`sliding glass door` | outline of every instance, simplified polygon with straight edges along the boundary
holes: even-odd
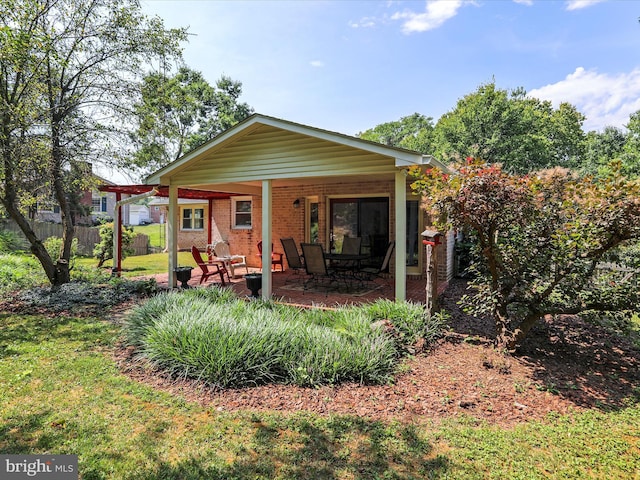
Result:
[[[381,260],[384,256],[389,239],[389,197],[367,197],[363,198],[336,198],[330,199],[330,240],[330,252],[341,252],[342,242],[345,236],[362,238],[362,252],[370,255],[375,260]]]

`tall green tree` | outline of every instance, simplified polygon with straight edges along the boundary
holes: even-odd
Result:
[[[436,156],[445,161],[459,161],[469,156],[492,159],[502,164],[506,171],[522,173],[553,166],[570,166],[574,159],[581,157],[584,147],[583,116],[570,104],[564,103],[554,110],[550,102],[528,97],[523,89],[508,90],[498,89],[494,82],[479,86],[477,91],[460,99],[454,109],[441,117],[435,126]]]
[[[400,147],[427,154],[431,154],[433,150],[434,130],[433,119],[417,113],[411,115],[403,117],[399,120],[381,124],[358,134],[360,138],[390,146]]]
[[[78,165],[116,158],[115,152],[120,146],[118,142],[125,133],[122,128],[130,123],[131,104],[137,90],[144,64],[158,57],[166,61],[180,56],[180,42],[187,40],[184,29],[166,30],[159,19],[144,16],[136,0],[4,0],[0,6],[0,201],[6,211],[20,226],[53,287],[70,281],[69,264],[74,229],[73,193],[87,185],[80,180],[89,176],[76,175]],[[63,230],[62,247],[58,258],[52,258],[28,222],[28,208],[38,201],[37,195],[51,195],[60,208]]]
[[[640,177],[640,111],[637,111],[630,116],[630,120],[626,126],[628,131],[622,153],[620,157],[622,164],[623,172],[630,177],[635,178]]]
[[[613,160],[620,159],[624,152],[624,148],[627,141],[627,133],[621,129],[607,125],[601,132],[597,131],[591,131],[586,134],[584,155],[575,166],[580,172],[596,175],[607,170],[609,165]]]
[[[137,129],[131,134],[136,150],[132,156],[135,166],[143,172],[148,173],[164,166],[250,115],[254,111],[245,103],[240,103],[239,98],[242,92],[242,84],[223,75],[214,86],[209,85],[200,72],[182,66],[175,75],[168,76],[161,72],[149,74],[145,77],[140,100],[136,103]]]

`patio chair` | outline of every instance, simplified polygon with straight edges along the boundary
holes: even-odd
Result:
[[[359,255],[361,250],[362,238],[360,237],[352,237],[345,236],[343,239],[341,254],[350,255]],[[345,262],[343,261],[335,263],[334,268],[347,271],[352,271],[359,263],[355,261]]]
[[[236,277],[236,270],[244,267],[246,274],[249,274],[248,267],[246,261],[246,256],[240,255],[232,255],[228,244],[222,240],[213,244],[213,252],[216,257],[224,258],[225,266],[229,280]]]
[[[379,266],[383,262],[384,258],[388,246],[389,238],[385,235],[369,235],[368,238],[369,243],[370,261],[366,266],[368,267],[375,268]]]
[[[334,287],[338,287],[339,278],[335,270],[328,267],[326,262],[322,245],[315,243],[301,243],[301,247],[303,252],[305,270],[309,278],[304,285],[304,292],[313,287],[325,287],[327,296],[330,289]]]
[[[361,237],[350,237],[344,236],[343,240],[341,253],[346,254],[353,254],[355,255],[360,254],[362,239]]]
[[[305,273],[304,265],[301,257],[299,253],[294,239],[290,237],[286,238],[281,238],[280,240],[284,250],[285,255],[287,260],[288,266],[293,272],[295,274],[299,275]]]
[[[281,271],[284,271],[284,263],[283,259],[284,255],[283,253],[275,252],[273,250],[273,243],[272,248],[271,261],[272,267],[275,271],[275,265],[280,265]],[[257,246],[259,253],[257,256],[262,263],[262,241],[259,241]]]
[[[224,278],[225,269],[224,266],[219,263],[212,263],[204,261],[200,252],[196,246],[191,246],[191,252],[193,257],[197,265],[201,270],[202,274],[199,283],[200,285],[204,282],[210,277],[219,274],[222,286],[226,285]]]
[[[387,273],[389,269],[389,265],[392,254],[395,246],[395,241],[389,242],[384,256],[382,262],[379,266],[375,267],[364,267],[360,269],[357,273],[358,277],[363,281],[368,282],[374,282],[376,278],[380,277],[382,273]]]

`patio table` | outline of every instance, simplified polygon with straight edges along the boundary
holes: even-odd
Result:
[[[368,259],[370,255],[364,254],[354,254],[332,253],[325,253],[325,259],[329,260],[333,265],[334,270],[343,274],[343,278],[349,290],[355,282],[361,283],[357,275],[361,268],[361,262]]]
[[[333,262],[345,264],[356,264],[358,267],[362,261],[368,259],[370,255],[364,254],[354,254],[332,253],[325,253],[325,258]]]

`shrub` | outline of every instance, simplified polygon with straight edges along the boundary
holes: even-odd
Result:
[[[164,293],[152,298],[129,314],[125,323],[124,340],[154,365],[176,376],[195,378],[220,387],[235,387],[273,382],[294,383],[300,385],[334,384],[345,381],[376,383],[388,381],[393,373],[399,351],[412,351],[416,343],[430,343],[440,335],[446,319],[444,313],[428,317],[420,304],[402,303],[380,300],[370,305],[332,310],[304,309],[263,301],[246,302],[238,299],[230,289],[200,288],[185,291]]]
[[[16,232],[9,230],[0,230],[0,253],[8,253],[14,251],[20,250],[23,243],[21,237]]]
[[[518,348],[536,323],[547,315],[576,314],[585,311],[613,312],[640,308],[640,294],[633,276],[601,276],[599,266],[617,254],[625,254],[625,265],[632,264],[633,250],[623,251],[626,246],[640,241],[640,181],[627,179],[622,175],[618,161],[603,178],[581,177],[568,170],[556,168],[521,176],[509,174],[497,164],[490,165],[478,159],[468,158],[466,164],[457,166],[456,175],[451,175],[435,169],[412,171],[419,179],[411,185],[415,192],[424,195],[425,202],[441,230],[456,228],[463,232],[472,231],[477,241],[475,249],[479,262],[475,266],[476,276],[469,285],[474,293],[461,298],[466,311],[477,316],[488,313],[493,317],[496,333],[495,344],[509,350]]]
[[[427,345],[432,343],[442,335],[442,331],[446,327],[448,319],[448,312],[442,311],[430,315],[424,310],[424,306],[418,303],[406,302],[396,302],[386,299],[379,299],[372,303],[361,307],[375,321],[388,321],[392,325],[395,340],[399,349],[406,351],[414,351],[417,344],[423,343]]]
[[[104,223],[99,227],[100,243],[96,244],[93,254],[98,260],[98,267],[102,267],[105,262],[113,258],[113,250],[114,246],[113,241],[113,235],[114,223]],[[122,226],[122,259],[133,253],[133,249],[131,247],[135,234],[132,227],[128,226]]]
[[[5,294],[12,291],[28,288],[43,284],[46,280],[44,273],[35,259],[32,257],[22,255],[0,254],[0,293]]]
[[[63,245],[63,241],[61,237],[51,236],[46,239],[43,243],[49,255],[54,261],[60,257]],[[78,251],[78,238],[73,238],[71,246],[71,254],[69,260],[72,267]]]
[[[277,305],[267,302],[246,302],[225,289],[208,288],[163,294],[153,298],[134,310],[127,318],[125,326],[125,342],[134,346],[154,365],[180,377],[195,378],[220,387],[235,387],[273,382],[294,383],[300,385],[334,384],[345,381],[376,383],[388,381],[393,373],[397,352],[394,342],[380,325],[372,325],[371,317],[364,311],[351,308],[334,311],[305,310],[290,306]]]

